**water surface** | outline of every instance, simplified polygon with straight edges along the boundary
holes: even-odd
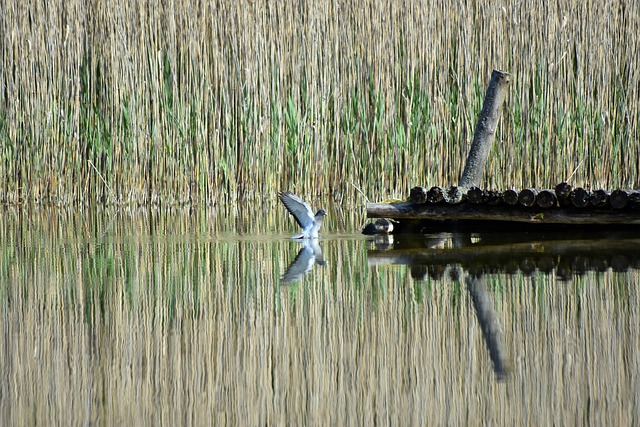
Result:
[[[639,311],[638,275],[634,236],[522,236],[515,240],[497,234],[443,233],[370,241],[357,232],[361,218],[345,219],[332,212],[319,244],[324,265],[308,262],[293,280],[281,280],[304,246],[287,238],[296,231],[293,222],[280,211],[267,210],[245,215],[211,210],[87,209],[5,209],[0,215],[0,324],[0,417],[5,425],[88,424],[243,425],[462,424],[589,424],[638,425],[640,412]]]

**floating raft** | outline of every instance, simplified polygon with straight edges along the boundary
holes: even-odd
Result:
[[[444,188],[435,186],[428,189],[421,187],[415,187],[411,190],[408,202],[392,203],[367,203],[367,216],[371,218],[387,218],[399,221],[406,220],[440,220],[516,222],[534,224],[619,224],[640,225],[640,190],[618,189],[614,191],[600,190],[591,191],[583,188],[573,188],[567,182],[559,183],[554,189],[537,189],[529,188],[519,191],[512,189],[497,191],[472,187],[466,190],[456,187]]]

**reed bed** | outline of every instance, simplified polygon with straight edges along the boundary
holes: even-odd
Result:
[[[0,5],[0,200],[9,203],[57,203],[222,204],[238,200],[274,199],[275,189],[290,188],[304,194],[343,202],[406,195],[413,185],[448,185],[458,182],[492,68],[512,72],[514,79],[486,174],[488,187],[543,187],[568,179],[580,186],[636,188],[640,174],[639,119],[640,8],[637,1],[467,2],[448,1],[287,1],[276,3],[241,1],[200,2],[37,0],[28,3],[6,0]]]

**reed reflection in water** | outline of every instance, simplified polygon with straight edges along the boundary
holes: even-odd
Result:
[[[302,424],[469,424],[492,423],[539,424],[638,424],[639,392],[638,271],[590,271],[560,282],[556,273],[511,274],[495,271],[483,278],[500,326],[510,373],[503,382],[496,377],[470,293],[463,282],[449,276],[413,278],[407,265],[368,265],[370,243],[359,236],[326,233],[319,243],[326,266],[317,265],[296,281],[285,284],[280,279],[302,248],[279,229],[280,221],[272,220],[236,235],[233,231],[234,218],[203,211],[60,211],[51,209],[26,212],[7,210],[0,215],[0,237],[4,245],[0,261],[0,373],[0,417],[5,425],[62,424]]]

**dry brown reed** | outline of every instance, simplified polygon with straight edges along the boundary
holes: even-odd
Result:
[[[511,72],[515,79],[488,168],[487,185],[494,187],[547,187],[571,176],[576,186],[637,187],[640,173],[639,120],[640,9],[637,1],[474,2],[426,1],[249,2],[245,1],[128,2],[30,1],[4,0],[0,8],[0,199],[7,202],[106,203],[220,203],[240,199],[274,198],[276,188],[295,188],[302,193],[348,201],[360,198],[356,186],[372,199],[404,195],[412,185],[449,185],[459,177],[492,68]]]

